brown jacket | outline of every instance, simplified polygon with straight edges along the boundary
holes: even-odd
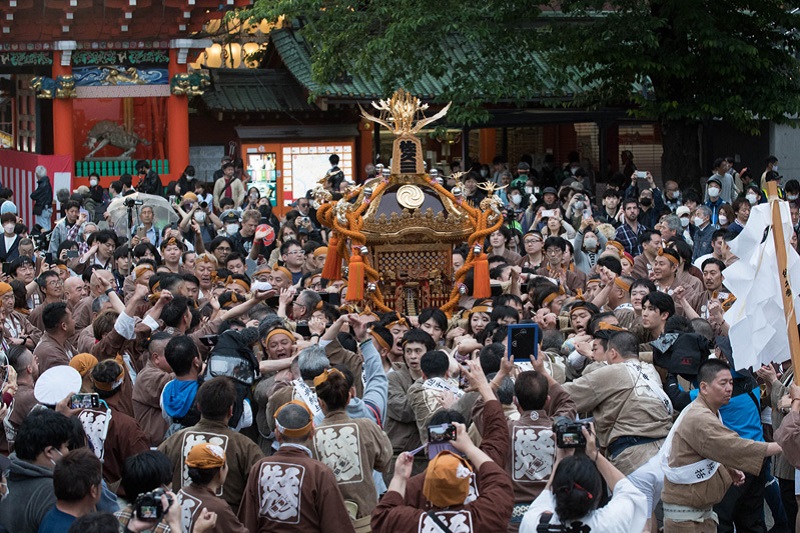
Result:
[[[707,480],[692,484],[675,484],[665,478],[662,494],[662,501],[667,504],[681,505],[698,509],[708,509],[721,502],[732,482],[732,478],[725,467],[735,468],[754,475],[760,472],[769,444],[741,438],[738,434],[724,426],[718,416],[718,412],[712,409],[705,401],[702,396],[698,396],[687,409],[691,409],[680,422],[674,433],[670,452],[667,458],[668,464],[673,467],[684,466],[708,459],[721,463],[714,475]]]
[[[285,444],[272,456],[261,460],[252,467],[238,512],[238,517],[250,533],[320,533],[333,531],[344,533],[355,533],[334,475],[327,466],[312,458],[309,448]]]
[[[260,449],[252,440],[228,427],[226,423],[201,418],[200,422],[194,426],[178,431],[158,446],[158,450],[166,454],[172,462],[174,470],[173,475],[173,487],[181,487],[189,484],[188,469],[185,465],[185,460],[190,450],[195,444],[206,442],[219,445],[225,450],[229,472],[222,489],[221,497],[233,508],[237,508],[241,499],[250,469],[263,455]]]
[[[315,427],[315,431],[312,450],[315,458],[330,467],[333,472],[344,500],[355,502],[358,506],[357,518],[361,518],[370,514],[377,503],[378,496],[372,477],[373,470],[384,471],[392,459],[392,448],[390,440],[382,430],[372,420],[351,418],[343,411],[335,411],[327,414],[322,423]]]
[[[48,334],[50,333],[45,332],[40,342],[33,352],[38,359],[39,365],[39,373],[40,375],[50,368],[61,365],[68,365],[70,361],[77,353],[69,341],[62,345]]]
[[[133,387],[132,400],[134,415],[137,422],[148,437],[151,446],[158,446],[163,440],[169,425],[162,415],[160,403],[161,394],[166,384],[174,378],[174,374],[164,372],[155,366],[152,362],[148,361],[144,368],[137,376],[137,380]]]
[[[421,442],[416,423],[416,417],[408,395],[408,391],[414,381],[406,365],[401,363],[395,363],[393,372],[388,373],[388,398],[385,430],[392,444],[395,456],[404,451],[410,451],[420,446]]]
[[[241,523],[226,501],[213,494],[208,488],[191,483],[180,490],[176,495],[178,504],[182,508],[181,519],[183,531],[192,531],[196,521],[204,509],[216,513],[217,517],[214,531],[229,533],[248,533],[247,529]]]

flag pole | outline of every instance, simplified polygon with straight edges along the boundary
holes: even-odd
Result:
[[[794,375],[794,383],[800,386],[800,336],[798,332],[796,315],[794,307],[794,297],[789,280],[787,265],[787,248],[785,242],[780,210],[780,203],[776,181],[767,181],[767,188],[768,197],[771,208],[773,236],[776,252],[779,278],[784,311],[786,320],[789,345]]]

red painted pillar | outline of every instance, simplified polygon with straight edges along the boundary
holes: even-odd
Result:
[[[167,155],[169,162],[169,174],[176,180],[189,163],[189,117],[188,96],[169,95],[167,109],[167,133],[168,137],[167,148]],[[170,81],[174,75],[187,72],[186,59],[182,64],[178,62],[179,49],[171,48],[169,54],[169,64],[168,71]],[[166,184],[166,180],[161,180]]]
[[[374,144],[374,130],[375,124],[370,121],[362,119],[358,126],[359,131],[358,156],[354,162],[353,175],[353,181],[361,184],[366,177],[365,170],[366,165],[373,162]]]
[[[73,119],[73,102],[71,98],[62,99],[56,98],[54,93],[53,104],[53,126],[54,146],[53,150],[55,155],[63,155],[70,156],[74,162],[75,156],[75,149]],[[59,76],[72,75],[71,63],[65,66],[61,64],[63,55],[71,53],[55,49],[54,53],[52,69],[52,78],[55,80]]]

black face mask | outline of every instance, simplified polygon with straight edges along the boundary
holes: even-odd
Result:
[[[640,200],[640,204],[645,207],[648,207],[652,205],[653,201],[651,198],[645,197]]]

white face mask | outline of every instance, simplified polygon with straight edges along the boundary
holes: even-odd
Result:
[[[710,198],[715,198],[719,197],[720,191],[720,189],[716,187],[709,187],[708,190],[708,194]]]
[[[794,201],[798,199],[798,195],[787,195],[787,199],[790,201]]]
[[[480,172],[481,176],[483,177],[487,177],[488,175],[488,171],[484,169],[483,168]]]
[[[3,224],[3,228],[6,233],[9,234],[13,234],[16,224],[10,222],[8,223]]]
[[[533,187],[526,186],[524,189],[526,194],[533,194]]]
[[[592,250],[596,249],[598,243],[597,239],[591,238],[585,238],[584,241],[585,248]]]
[[[204,222],[205,220],[206,214],[203,212],[195,212],[193,216],[194,216],[194,219],[198,222]]]
[[[238,231],[239,229],[239,225],[237,224],[228,224],[224,227],[226,228],[226,232],[228,235],[232,235]]]
[[[773,171],[777,172],[779,168],[778,165],[779,164],[774,164],[773,167]]]
[[[699,227],[700,226],[702,225],[704,221],[702,218],[698,217],[694,217],[693,221],[694,225]]]
[[[98,182],[96,179],[90,179],[90,186],[94,187],[97,186]]]
[[[726,225],[728,222],[727,216],[720,214],[718,218],[719,224],[722,225]]]
[[[746,198],[749,202],[751,205],[755,205],[757,200],[757,195],[755,194],[748,194],[747,193]]]
[[[689,225],[690,221],[688,217],[680,217],[681,226],[685,228],[686,227]]]
[[[521,195],[517,194],[512,194],[510,200],[511,198],[511,202],[515,204],[520,204],[522,199]]]

